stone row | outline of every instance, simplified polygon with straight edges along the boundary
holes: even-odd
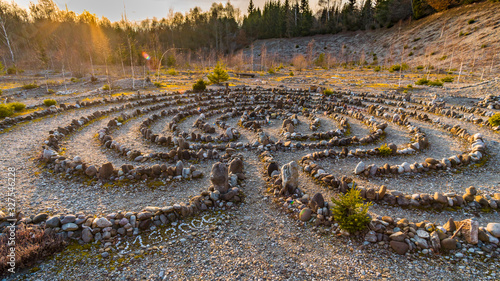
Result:
[[[219,209],[228,209],[233,207],[235,203],[241,202],[243,194],[240,188],[240,182],[244,179],[243,162],[237,154],[226,162],[218,162],[213,165],[210,178],[211,186],[200,194],[191,198],[187,203],[183,202],[164,207],[150,206],[143,208],[140,212],[124,211],[118,211],[103,215],[87,215],[82,212],[74,214],[62,214],[51,216],[45,213],[23,217],[21,212],[15,216],[17,227],[21,224],[32,225],[37,225],[44,227],[46,231],[55,233],[61,237],[75,240],[81,243],[89,243],[93,241],[109,242],[113,243],[125,236],[135,236],[146,231],[153,230],[158,226],[170,224],[195,216],[205,211]],[[9,219],[15,218],[0,211],[0,233],[10,224]]]

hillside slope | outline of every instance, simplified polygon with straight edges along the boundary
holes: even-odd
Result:
[[[372,64],[375,53],[378,60],[378,65],[389,66],[393,64],[406,63],[411,67],[430,65],[437,69],[446,70],[459,70],[461,65],[464,71],[473,72],[479,75],[494,75],[500,72],[500,3],[483,2],[460,7],[436,14],[417,21],[406,22],[388,29],[353,32],[346,32],[338,34],[286,39],[259,40],[253,43],[254,63],[261,63],[260,55],[265,48],[266,66],[272,63],[289,63],[296,54],[303,54],[310,60],[316,58],[323,52],[330,62],[348,62],[364,60]],[[312,59],[308,46],[314,39],[314,49]],[[244,50],[246,56],[251,56],[251,47]]]

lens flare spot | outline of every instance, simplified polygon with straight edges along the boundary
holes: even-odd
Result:
[[[149,56],[150,55],[145,52],[142,52],[142,56],[147,60],[150,60],[151,57]]]

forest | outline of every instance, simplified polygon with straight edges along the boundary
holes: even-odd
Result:
[[[344,4],[336,0],[318,0],[318,11],[313,11],[308,0],[295,1],[285,0],[269,1],[262,7],[256,7],[251,0],[247,11],[243,14],[229,2],[225,4],[213,3],[209,11],[202,11],[199,7],[195,7],[185,14],[171,12],[167,17],[159,19],[155,18],[134,22],[127,20],[125,12],[119,22],[112,22],[104,16],[100,18],[88,10],[78,14],[67,9],[61,9],[51,0],[40,0],[25,10],[13,2],[0,1],[0,37],[2,41],[0,52],[2,67],[0,71],[14,73],[22,69],[66,69],[78,75],[94,71],[94,65],[110,65],[125,72],[125,67],[149,64],[153,68],[161,65],[183,67],[190,67],[193,63],[202,61],[210,65],[215,63],[220,56],[230,55],[248,46],[256,39],[277,38],[286,38],[319,34],[334,34],[339,32],[383,28],[387,28],[403,20],[417,19],[458,5],[470,3],[475,0],[369,0],[362,1],[350,0]]]

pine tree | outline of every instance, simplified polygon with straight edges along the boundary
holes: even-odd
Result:
[[[220,61],[218,61],[213,71],[213,73],[209,74],[207,77],[211,82],[215,84],[219,84],[228,80],[229,78],[229,76],[226,70],[226,68],[224,64]]]

